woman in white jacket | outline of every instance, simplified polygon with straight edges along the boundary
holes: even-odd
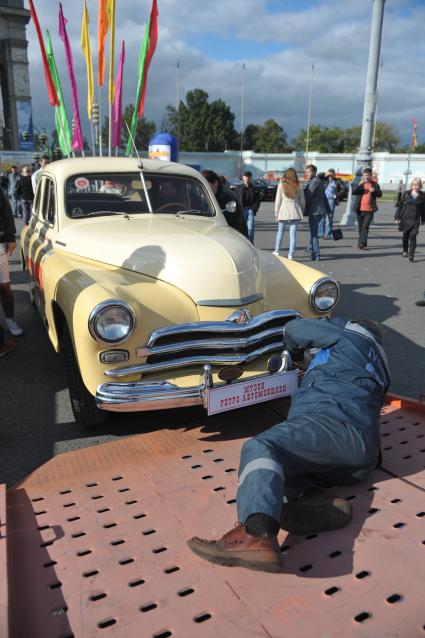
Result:
[[[276,239],[275,250],[273,254],[278,256],[280,251],[284,236],[286,224],[289,223],[290,229],[290,242],[288,255],[288,259],[293,259],[296,247],[296,242],[297,228],[299,221],[303,219],[303,214],[305,207],[305,198],[304,193],[300,185],[296,171],[292,168],[288,168],[285,172],[282,180],[277,189],[275,203],[275,217],[278,222],[278,231]]]

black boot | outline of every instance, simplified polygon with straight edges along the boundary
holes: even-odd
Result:
[[[307,493],[299,499],[283,505],[280,523],[280,527],[289,532],[299,535],[308,535],[314,533],[342,528],[346,526],[350,522],[352,515],[352,507],[345,499],[336,497],[322,492]]]

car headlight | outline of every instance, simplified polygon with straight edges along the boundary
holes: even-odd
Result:
[[[108,300],[97,305],[90,314],[89,321],[89,330],[92,337],[97,341],[114,344],[119,344],[129,338],[135,329],[136,319],[134,311],[125,301],[119,300]]]
[[[329,278],[320,278],[311,288],[309,295],[309,302],[312,309],[317,312],[328,312],[335,306],[339,298],[339,286],[337,282]]]

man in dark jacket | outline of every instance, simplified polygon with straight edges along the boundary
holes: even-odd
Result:
[[[318,235],[319,238],[332,239],[332,230],[335,208],[342,200],[348,191],[341,180],[336,177],[336,173],[333,168],[329,168],[326,173],[319,173],[318,177],[323,180],[325,190],[325,194],[330,208],[330,214],[323,216],[319,224]]]
[[[356,209],[359,235],[358,248],[362,250],[366,249],[368,240],[368,234],[370,225],[373,219],[373,215],[378,209],[376,199],[382,196],[380,187],[376,179],[372,177],[372,169],[367,167],[363,171],[363,176],[357,183],[356,180],[352,183],[352,194],[357,197]]]
[[[255,218],[262,200],[262,195],[259,189],[256,188],[252,183],[252,172],[248,170],[244,172],[242,177],[243,183],[239,190],[239,195],[242,202],[243,210],[248,230],[248,237],[252,243],[254,243],[255,223]]]
[[[316,261],[320,260],[320,252],[318,235],[319,225],[322,219],[327,215],[332,214],[329,205],[326,195],[324,183],[317,175],[317,167],[312,164],[306,167],[305,173],[308,181],[304,189],[306,203],[305,208],[305,215],[309,218],[310,238],[309,245],[307,249],[311,256],[311,260]]]
[[[202,170],[202,174],[209,183],[214,194],[229,226],[233,227],[247,237],[248,237],[247,227],[242,208],[239,198],[235,196],[233,192],[223,184],[218,175],[213,170]],[[226,204],[234,201],[236,204],[236,211],[232,213],[226,210]]]
[[[351,507],[344,499],[336,498],[317,490],[336,485],[356,485],[379,465],[381,456],[379,426],[380,412],[390,380],[386,358],[381,341],[381,332],[377,323],[367,320],[350,321],[324,318],[319,320],[296,319],[288,323],[285,329],[285,344],[295,362],[303,360],[305,349],[317,349],[309,364],[299,390],[293,397],[287,420],[274,426],[245,443],[242,450],[239,471],[237,499],[239,525],[215,542],[194,537],[187,543],[193,551],[207,560],[223,565],[237,565],[253,569],[272,572],[281,570],[281,554],[277,538],[279,527],[296,534],[305,535],[346,526],[351,518]]]
[[[11,206],[8,200],[0,189],[0,299],[6,319],[5,324],[10,333],[14,336],[19,336],[23,334],[23,330],[14,319],[14,299],[10,284],[8,261],[9,256],[12,254],[16,247],[15,235],[16,231]]]
[[[16,190],[16,194],[21,202],[21,203],[25,226],[29,224],[34,197],[33,187],[32,185],[31,168],[26,164],[22,169],[21,176],[17,183]]]

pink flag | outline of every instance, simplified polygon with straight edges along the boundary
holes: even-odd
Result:
[[[114,100],[112,110],[111,133],[111,144],[112,148],[120,147],[121,143],[122,121],[122,90],[123,68],[125,60],[125,44],[123,40],[115,81],[115,89]]]
[[[78,91],[74,73],[72,52],[66,29],[67,20],[64,18],[62,4],[59,2],[59,33],[60,37],[64,43],[66,60],[69,74],[72,94],[74,124],[74,128],[72,138],[72,146],[73,150],[83,150],[83,142],[78,103]]]

